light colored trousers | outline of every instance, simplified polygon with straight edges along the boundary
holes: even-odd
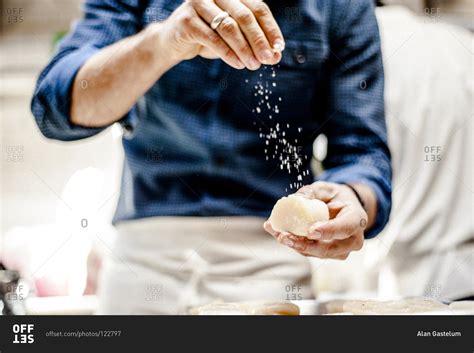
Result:
[[[117,238],[104,265],[99,286],[99,307],[98,314],[186,314],[190,308],[216,301],[282,300],[312,299],[311,284],[311,269],[308,259],[292,250],[278,243],[262,229],[263,219],[252,217],[154,217],[120,223],[117,227]]]

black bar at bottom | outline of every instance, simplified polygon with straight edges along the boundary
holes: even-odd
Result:
[[[222,316],[210,317],[176,316],[25,316],[7,317],[0,317],[0,353],[19,352],[117,352],[121,351],[152,352],[180,352],[186,348],[207,352],[213,347],[222,352],[230,348],[244,352],[254,352],[259,342],[266,347],[265,352],[271,351],[272,347],[290,352],[307,347],[313,352],[467,352],[474,353],[474,316],[327,316],[273,317],[228,317]]]

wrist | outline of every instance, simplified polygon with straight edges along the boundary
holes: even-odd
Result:
[[[157,22],[148,26],[143,32],[144,36],[145,48],[149,53],[158,70],[163,71],[163,69],[167,70],[181,62],[183,60],[175,52],[166,33],[165,22]]]

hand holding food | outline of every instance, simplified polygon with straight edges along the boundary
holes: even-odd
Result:
[[[364,241],[364,230],[368,224],[368,216],[357,196],[351,188],[346,185],[323,182],[317,182],[311,185],[305,186],[298,190],[296,194],[279,200],[276,204],[268,221],[264,223],[264,228],[281,243],[290,247],[306,256],[323,258],[346,259],[350,253],[361,249]]]

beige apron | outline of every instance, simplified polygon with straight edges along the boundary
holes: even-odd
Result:
[[[154,217],[120,223],[116,228],[118,235],[104,266],[99,285],[99,314],[185,314],[192,307],[220,300],[225,301],[268,300],[294,300],[311,298],[311,271],[308,259],[280,244],[262,230],[263,219],[254,217]]]

